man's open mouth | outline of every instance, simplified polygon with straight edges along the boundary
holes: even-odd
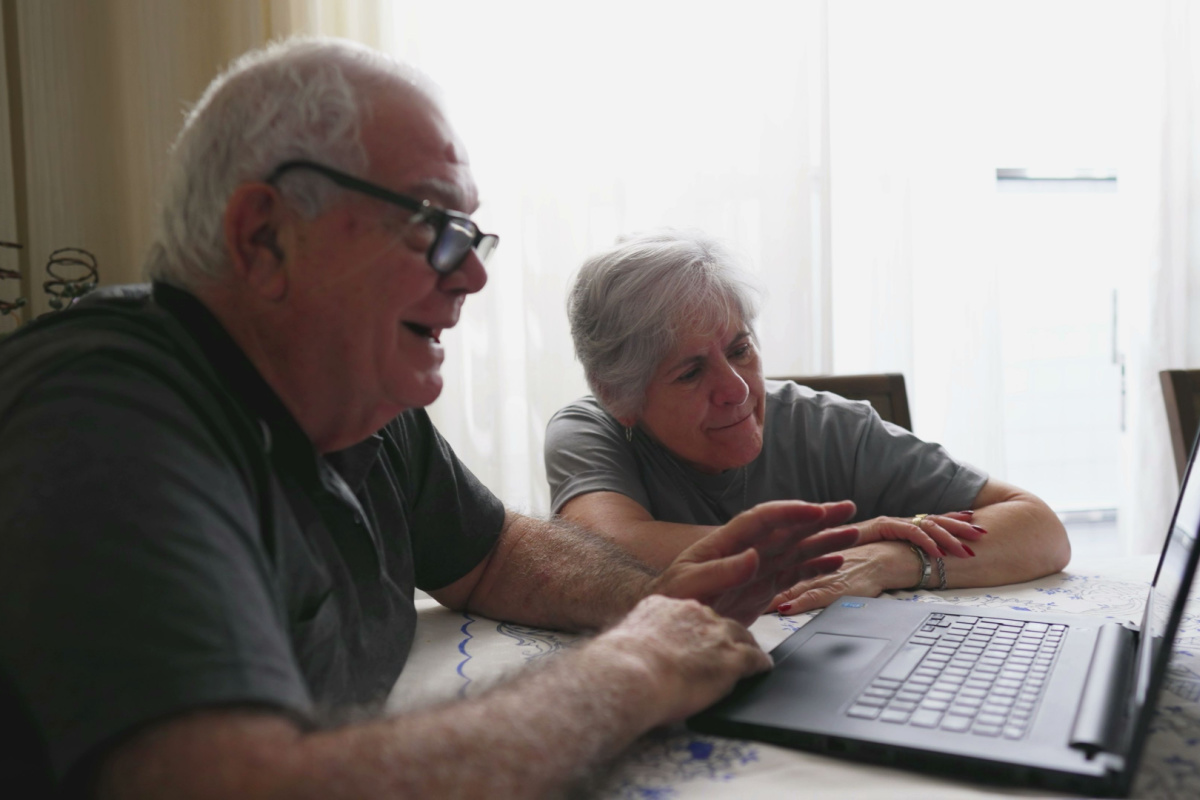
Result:
[[[405,327],[422,337],[430,339],[436,343],[440,343],[440,339],[432,328],[411,322],[404,322]]]

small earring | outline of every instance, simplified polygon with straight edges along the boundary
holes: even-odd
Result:
[[[625,437],[627,442],[632,442],[632,427],[625,427]]]

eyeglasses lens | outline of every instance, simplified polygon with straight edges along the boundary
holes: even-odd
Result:
[[[494,234],[486,234],[480,240],[475,248],[477,256],[482,263],[486,264],[498,245],[499,237]]]
[[[436,271],[443,274],[451,272],[461,264],[470,250],[475,234],[473,228],[455,219],[447,220],[447,222],[433,245],[428,257],[430,263]]]

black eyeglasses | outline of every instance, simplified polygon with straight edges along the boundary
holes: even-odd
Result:
[[[415,212],[409,223],[425,223],[433,227],[435,236],[426,253],[426,259],[432,269],[440,275],[448,275],[460,267],[468,254],[473,248],[481,262],[486,263],[498,245],[499,235],[482,233],[468,215],[436,206],[427,201],[400,194],[326,166],[305,160],[291,160],[278,165],[265,180],[272,184],[285,172],[296,169],[312,170],[328,178],[341,187],[362,193]]]

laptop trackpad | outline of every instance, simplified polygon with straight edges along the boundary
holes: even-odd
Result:
[[[816,633],[789,652],[781,653],[776,663],[776,669],[784,668],[788,671],[821,672],[835,672],[849,676],[867,666],[892,640],[886,639],[828,633]]]

